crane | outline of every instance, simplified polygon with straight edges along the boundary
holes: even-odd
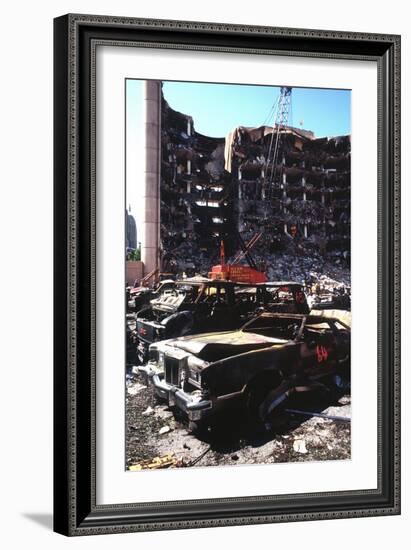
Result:
[[[278,159],[282,133],[288,124],[289,113],[291,109],[292,89],[291,87],[282,86],[280,89],[280,93],[277,104],[269,148],[266,161],[264,168],[264,174],[263,189],[265,198],[271,201],[273,188],[277,182],[278,166]],[[270,165],[271,165],[270,175],[268,174]]]
[[[220,250],[220,265],[213,266],[211,271],[208,276],[213,279],[225,279],[240,282],[255,283],[266,282],[267,280],[265,273],[259,270],[251,254],[251,250],[261,238],[264,232],[264,228],[252,236],[248,243],[245,243],[240,234],[236,234],[241,249],[236,255],[231,262],[227,263],[225,261],[224,241],[221,241]],[[272,192],[277,182],[277,178],[279,174],[278,167],[278,159],[283,131],[287,127],[289,115],[291,109],[292,87],[282,86],[280,92],[274,112],[273,128],[266,160],[264,165],[263,196],[267,202],[266,217],[268,217],[268,207],[272,198]],[[239,262],[244,258],[247,260],[248,266],[242,265]]]

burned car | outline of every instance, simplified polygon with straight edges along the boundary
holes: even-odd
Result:
[[[160,281],[156,287],[152,288],[144,286],[140,286],[129,288],[127,290],[127,311],[138,311],[148,304],[152,300],[170,291],[175,286],[175,281],[171,279],[165,279],[167,280]]]
[[[320,310],[321,309],[339,309],[348,311],[351,310],[351,297],[349,291],[344,288],[342,289],[334,289],[332,292],[324,293],[312,297],[311,304],[312,309]]]
[[[287,398],[294,392],[308,391],[331,385],[340,385],[342,380],[349,380],[350,364],[350,327],[338,319],[319,315],[264,313],[247,323],[239,330],[182,337],[150,345],[150,359],[147,365],[138,368],[154,387],[157,396],[187,414],[192,429],[213,424],[218,414],[231,409],[246,408],[250,416],[263,425],[267,425]]]
[[[276,283],[250,284],[225,281],[193,278],[189,280],[177,281],[174,286],[150,302],[150,306],[137,313],[138,358],[144,363],[148,358],[148,346],[154,342],[200,332],[218,331],[239,328],[249,319],[265,310],[298,313],[308,313],[308,306],[302,286],[297,283]]]
[[[309,313],[310,309],[308,304],[303,285],[296,282],[275,281],[273,282],[260,283],[246,289],[236,291],[240,294],[245,295],[249,295],[251,299],[255,300],[257,306],[266,311],[281,313]]]
[[[197,332],[204,332],[238,328],[247,320],[256,308],[255,301],[244,300],[235,291],[239,289],[246,289],[248,285],[224,281],[214,281],[201,278],[199,279],[177,281],[174,287],[150,302],[149,306],[139,311],[136,315],[138,344],[138,356],[141,362],[148,360],[148,350],[150,343]]]

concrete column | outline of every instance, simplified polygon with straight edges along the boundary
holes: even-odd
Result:
[[[305,188],[306,180],[305,182],[305,178],[303,175],[302,180],[302,187]],[[306,193],[304,189],[303,194],[303,201],[306,201]]]
[[[145,204],[142,223],[143,234],[142,239],[142,260],[144,264],[144,271],[146,275],[159,266],[160,230],[160,143],[161,121],[161,81],[145,81],[143,93],[143,120],[145,141],[144,142],[144,181],[143,200]]]

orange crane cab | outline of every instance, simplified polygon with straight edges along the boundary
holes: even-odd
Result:
[[[225,263],[225,257],[224,242],[221,240],[220,251],[220,255],[221,263],[212,267],[211,272],[209,272],[209,278],[213,280],[225,280],[250,284],[263,283],[268,281],[267,277],[263,271],[257,269],[257,266],[250,254],[250,250],[259,239],[261,237],[261,233],[253,237],[247,245],[241,240],[243,247],[243,251],[237,254],[232,263]],[[237,263],[245,256],[249,265],[244,265]]]

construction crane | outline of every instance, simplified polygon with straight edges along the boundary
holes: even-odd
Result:
[[[278,170],[278,160],[282,136],[287,125],[291,106],[292,88],[284,86],[280,88],[280,92],[274,112],[273,128],[272,132],[267,157],[264,166],[263,195],[266,201],[267,207],[265,210],[267,217],[273,193],[273,189],[277,183],[278,175],[281,179],[281,171]],[[220,265],[213,266],[211,271],[208,276],[213,279],[224,279],[238,282],[253,283],[267,282],[267,277],[265,273],[258,268],[251,254],[251,250],[263,236],[264,229],[254,235],[247,244],[237,232],[237,236],[240,246],[240,250],[232,260],[228,263],[225,262],[224,242],[221,240],[220,251]],[[248,266],[239,263],[245,258]]]
[[[285,129],[288,125],[288,119],[291,108],[292,88],[284,86],[280,88],[280,93],[277,104],[269,148],[266,161],[264,168],[264,178],[263,185],[264,197],[270,201],[272,197],[272,192],[277,182],[277,177],[279,173],[278,168],[278,159],[281,141],[281,138]],[[271,166],[271,170],[269,171],[270,166]]]

